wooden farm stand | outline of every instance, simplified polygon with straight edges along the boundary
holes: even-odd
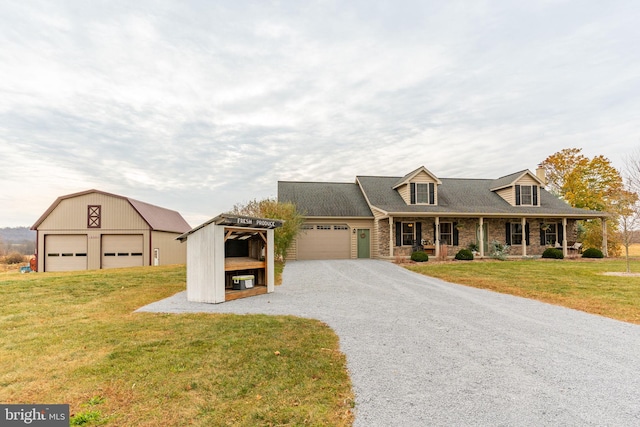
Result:
[[[282,221],[278,220],[222,214],[181,235],[177,239],[187,243],[187,300],[196,302],[219,303],[240,298],[274,292],[274,229],[282,225]],[[253,276],[253,287],[245,289],[234,289],[234,276]]]

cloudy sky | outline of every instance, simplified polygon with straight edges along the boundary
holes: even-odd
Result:
[[[532,170],[547,156],[563,148],[578,147],[589,157],[602,153],[621,169],[624,156],[640,145],[640,4],[637,0],[437,1],[204,1],[57,1],[5,0],[0,3],[0,226],[31,226],[58,196],[95,188],[180,211],[192,226],[251,199],[276,196],[278,180],[354,181],[356,174],[401,176],[422,165],[440,177],[495,178],[527,168]]]

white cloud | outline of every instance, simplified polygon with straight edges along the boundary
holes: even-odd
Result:
[[[635,20],[640,7],[631,1],[567,2],[353,2],[137,2],[133,3],[37,2],[3,3],[0,7],[0,158],[0,226],[32,223],[57,196],[94,187],[176,209],[195,219],[212,216],[250,198],[275,196],[277,179],[353,181],[356,175],[402,175],[422,164],[440,176],[495,177],[535,165],[551,153],[566,147],[583,147],[588,155],[604,154],[616,162],[639,141],[638,123],[640,58],[637,48],[640,36]],[[36,189],[25,199],[5,189],[18,185]]]

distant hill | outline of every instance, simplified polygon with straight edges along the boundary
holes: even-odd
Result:
[[[0,228],[0,255],[5,253],[18,252],[24,254],[34,254],[36,237],[36,232],[29,229],[29,227],[6,227],[4,228]]]

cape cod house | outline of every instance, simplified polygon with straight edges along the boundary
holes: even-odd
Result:
[[[439,178],[422,166],[402,177],[374,176],[357,176],[354,183],[302,182],[280,181],[278,185],[278,200],[284,202],[292,202],[305,217],[305,223],[287,255],[289,259],[392,258],[399,256],[408,257],[414,249],[420,248],[435,256],[453,256],[459,249],[474,245],[480,257],[489,256],[489,244],[494,241],[510,245],[509,256],[539,256],[548,247],[560,247],[566,256],[575,246],[577,235],[576,221],[605,217],[605,213],[574,208],[545,190],[544,170],[538,169],[535,174],[527,169],[496,179]]]

